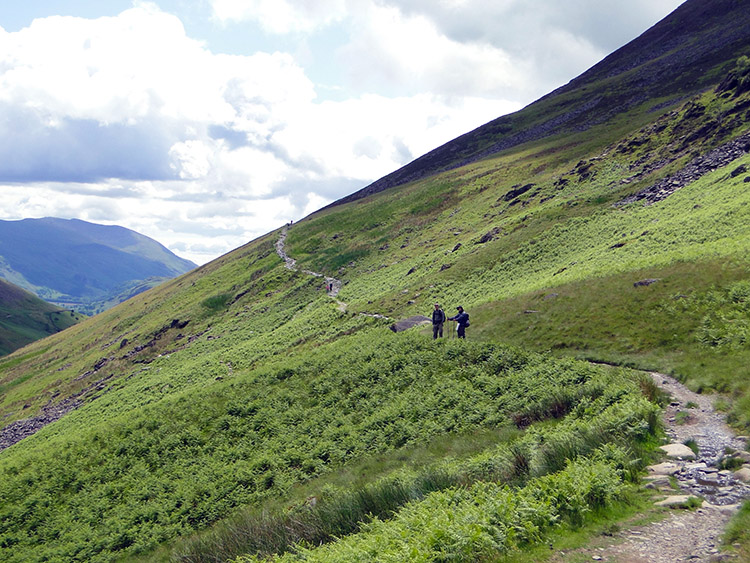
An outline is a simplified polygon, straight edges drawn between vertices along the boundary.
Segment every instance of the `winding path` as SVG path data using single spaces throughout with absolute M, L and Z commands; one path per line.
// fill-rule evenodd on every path
M 705 500 L 698 510 L 674 510 L 664 519 L 647 525 L 630 527 L 617 533 L 611 538 L 595 540 L 585 548 L 559 554 L 551 559 L 555 563 L 574 560 L 576 556 L 585 555 L 588 560 L 616 563 L 654 563 L 740 561 L 735 555 L 718 553 L 722 535 L 731 517 L 738 511 L 743 500 L 750 499 L 750 486 L 739 479 L 735 472 L 720 470 L 719 464 L 729 451 L 736 451 L 734 455 L 749 462 L 750 456 L 745 449 L 747 444 L 746 438 L 736 436 L 726 424 L 723 415 L 715 411 L 712 404 L 715 396 L 694 393 L 672 377 L 657 373 L 650 373 L 654 382 L 672 398 L 663 415 L 667 435 L 676 449 L 687 440 L 694 440 L 700 453 L 693 459 L 675 454 L 669 461 L 649 468 L 646 488 L 654 490 L 656 501 L 683 500 L 690 496 L 697 496 Z M 681 491 L 674 491 L 669 478 L 676 480 Z
M 294 271 L 300 271 L 305 274 L 324 279 L 326 283 L 327 293 L 337 303 L 339 311 L 346 312 L 348 305 L 337 298 L 343 284 L 341 280 L 320 273 L 305 269 L 299 270 L 296 264 L 296 260 L 287 255 L 285 248 L 285 243 L 289 226 L 285 225 L 282 229 L 280 235 L 275 244 L 277 253 L 284 262 L 287 269 Z M 383 315 L 375 313 L 365 313 L 363 312 L 359 315 L 370 317 L 391 320 Z

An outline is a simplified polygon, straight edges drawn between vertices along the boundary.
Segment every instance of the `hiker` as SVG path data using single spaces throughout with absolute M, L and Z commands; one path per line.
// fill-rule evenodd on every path
M 443 325 L 446 319 L 446 315 L 438 303 L 435 303 L 433 312 L 432 313 L 433 339 L 437 339 L 438 337 L 443 338 Z
M 465 329 L 470 326 L 468 313 L 465 312 L 462 306 L 458 306 L 457 309 L 458 313 L 454 316 L 447 319 L 449 320 L 457 322 L 457 332 L 458 338 L 465 338 Z

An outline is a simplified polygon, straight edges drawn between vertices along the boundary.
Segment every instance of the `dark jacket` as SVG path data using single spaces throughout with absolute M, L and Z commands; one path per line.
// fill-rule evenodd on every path
M 437 324 L 444 323 L 446 319 L 446 316 L 443 310 L 438 308 L 438 309 L 432 311 L 432 325 Z
M 447 320 L 452 320 L 456 321 L 459 325 L 460 326 L 465 327 L 469 321 L 469 317 L 468 313 L 464 312 L 461 312 L 456 315 L 452 317 L 451 317 Z

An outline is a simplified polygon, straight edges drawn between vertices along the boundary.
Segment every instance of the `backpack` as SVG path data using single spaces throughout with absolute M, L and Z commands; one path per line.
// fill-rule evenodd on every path
M 471 326 L 470 325 L 468 312 L 467 314 L 466 312 L 467 318 L 464 326 L 467 327 Z

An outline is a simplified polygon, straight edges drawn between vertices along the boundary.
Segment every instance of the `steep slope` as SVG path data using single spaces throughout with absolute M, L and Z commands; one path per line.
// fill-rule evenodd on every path
M 652 112 L 662 101 L 649 99 L 598 124 L 562 135 L 538 138 L 460 167 L 319 212 L 289 229 L 284 248 L 298 269 L 289 270 L 275 248 L 281 231 L 272 232 L 223 257 L 0 360 L 0 416 L 3 423 L 0 459 L 0 559 L 11 561 L 73 560 L 108 561 L 120 556 L 193 561 L 282 552 L 301 538 L 311 546 L 353 533 L 372 515 L 395 520 L 366 526 L 368 531 L 418 556 L 477 560 L 542 541 L 554 522 L 579 523 L 621 497 L 656 440 L 655 389 L 639 374 L 578 361 L 570 357 L 669 371 L 701 391 L 722 390 L 735 425 L 750 427 L 750 342 L 747 315 L 750 298 L 749 62 L 728 51 L 723 73 L 699 93 Z M 388 320 L 429 313 L 435 300 L 450 310 L 461 303 L 472 316 L 467 340 L 433 341 L 418 329 L 393 335 Z M 251 511 L 242 525 L 171 547 L 168 542 L 208 527 L 244 507 Z M 355 536 L 330 548 L 342 560 L 372 556 L 375 543 Z M 332 525 L 305 536 L 295 526 L 324 515 Z M 322 275 L 343 281 L 336 302 L 327 294 Z M 445 444 L 450 460 L 420 455 L 431 444 Z M 659 93 L 672 101 L 685 95 L 680 88 Z M 719 23 L 731 30 L 736 14 L 729 11 Z M 618 85 L 605 75 L 592 86 Z
M 86 313 L 95 313 L 149 287 L 194 268 L 195 264 L 176 256 L 161 245 L 149 238 L 122 227 L 98 225 L 78 220 L 45 218 L 16 221 L 0 221 L 0 275 L 7 280 L 34 293 L 45 300 Z
M 651 111 L 659 111 L 699 92 L 717 81 L 727 71 L 726 64 L 750 52 L 750 13 L 742 3 L 734 0 L 690 0 L 638 38 L 618 50 L 577 78 L 518 112 L 494 120 L 439 147 L 364 188 L 331 204 L 337 205 L 359 199 L 386 189 L 458 167 L 525 143 L 563 134 L 574 134 L 605 122 L 642 104 L 649 103 Z
M 82 317 L 72 312 L 50 304 L 38 298 L 32 294 L 14 285 L 0 279 L 0 356 L 5 355 L 25 345 L 65 329 L 80 321 Z

